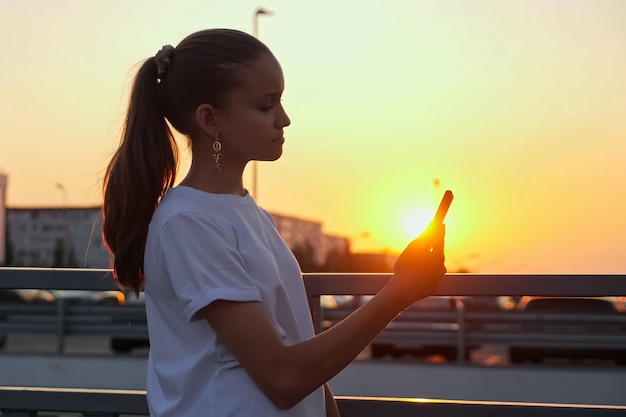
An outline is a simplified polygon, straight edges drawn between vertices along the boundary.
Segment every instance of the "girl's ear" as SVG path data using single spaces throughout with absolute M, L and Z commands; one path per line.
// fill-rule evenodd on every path
M 196 109 L 194 116 L 196 124 L 201 132 L 205 133 L 212 137 L 215 137 L 217 132 L 217 125 L 215 115 L 215 109 L 211 105 L 207 104 L 200 104 Z

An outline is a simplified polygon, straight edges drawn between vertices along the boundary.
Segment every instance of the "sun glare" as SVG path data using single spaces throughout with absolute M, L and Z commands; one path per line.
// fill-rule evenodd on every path
M 422 209 L 416 209 L 410 212 L 409 212 L 404 221 L 404 229 L 408 237 L 412 239 L 416 237 L 426 230 L 432 220 L 433 213 L 429 211 Z

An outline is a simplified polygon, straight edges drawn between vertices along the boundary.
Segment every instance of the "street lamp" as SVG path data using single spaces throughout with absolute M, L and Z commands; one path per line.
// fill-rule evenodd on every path
M 258 22 L 259 18 L 261 15 L 265 15 L 270 16 L 274 14 L 274 12 L 266 9 L 262 7 L 258 7 L 255 11 L 253 15 L 253 35 L 258 38 L 259 34 L 258 33 Z
M 61 242 L 57 241 L 57 246 L 61 252 L 57 255 L 57 248 L 54 249 L 55 253 L 53 262 L 54 266 L 62 266 L 66 264 L 67 256 L 67 249 L 69 245 L 69 233 L 68 220 L 66 211 L 67 207 L 67 190 L 63 183 L 57 182 L 54 186 L 61 191 L 62 195 L 62 209 L 61 213 L 62 221 L 62 233 Z M 58 259 L 56 259 L 58 255 Z
M 260 15 L 265 15 L 270 16 L 274 14 L 273 12 L 262 7 L 259 7 L 255 9 L 253 16 L 253 36 L 257 38 L 259 37 L 258 30 L 258 23 Z M 259 202 L 257 185 L 258 183 L 258 161 L 254 160 L 252 163 L 252 193 L 254 198 Z

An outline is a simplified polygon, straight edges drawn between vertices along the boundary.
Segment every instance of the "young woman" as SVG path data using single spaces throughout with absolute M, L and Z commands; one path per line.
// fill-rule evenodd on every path
M 147 395 L 151 417 L 242 416 L 339 416 L 338 411 L 327 382 L 351 362 L 396 315 L 412 303 L 433 293 L 445 272 L 443 250 L 444 227 L 433 227 L 409 245 L 397 260 L 392 279 L 373 299 L 340 323 L 319 335 L 314 334 L 299 264 L 277 232 L 270 214 L 258 206 L 242 184 L 242 174 L 247 163 L 253 160 L 274 161 L 282 155 L 283 131 L 291 123 L 281 103 L 284 82 L 281 67 L 268 48 L 254 37 L 236 30 L 214 29 L 191 34 L 176 47 L 166 46 L 142 64 L 134 81 L 122 141 L 109 166 L 104 180 L 104 240 L 112 255 L 114 273 L 121 287 L 137 292 L 144 290 L 151 348 L 148 362 Z M 168 123 L 190 140 L 193 160 L 189 172 L 178 186 L 174 187 L 178 153 Z

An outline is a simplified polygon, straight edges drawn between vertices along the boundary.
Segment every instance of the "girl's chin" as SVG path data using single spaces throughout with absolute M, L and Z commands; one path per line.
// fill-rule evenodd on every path
M 279 159 L 282 155 L 282 148 L 280 152 L 280 153 L 274 157 L 270 159 L 267 160 L 269 161 L 275 161 Z
M 276 161 L 281 158 L 282 154 L 282 152 L 279 154 L 270 156 L 259 158 L 252 159 L 249 163 L 262 162 L 271 162 Z
M 283 153 L 282 145 L 280 148 L 276 149 L 274 153 L 272 154 L 265 155 L 265 156 L 256 160 L 260 161 L 267 161 L 269 162 L 278 160 L 282 155 Z

